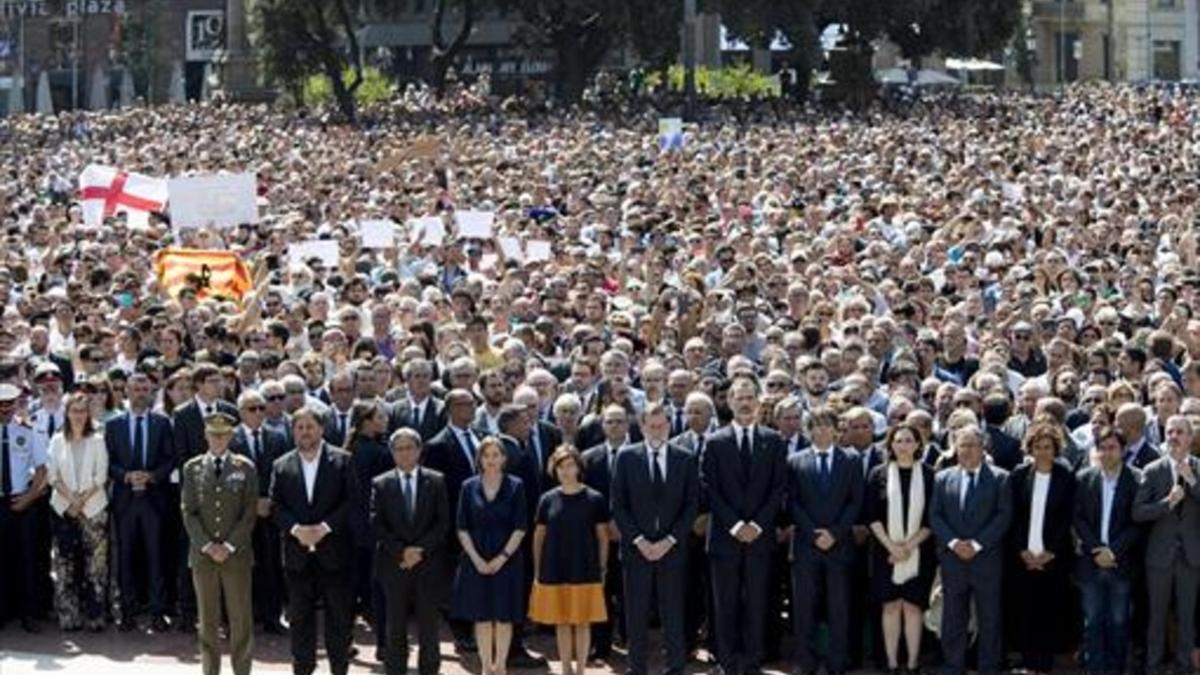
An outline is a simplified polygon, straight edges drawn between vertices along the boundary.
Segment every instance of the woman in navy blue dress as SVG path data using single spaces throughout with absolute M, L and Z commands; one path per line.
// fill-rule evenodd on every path
M 451 617 L 474 623 L 483 675 L 503 675 L 512 635 L 512 624 L 524 620 L 526 609 L 524 554 L 520 544 L 526 533 L 528 518 L 524 486 L 520 479 L 505 473 L 506 454 L 503 444 L 493 436 L 481 440 L 475 460 L 481 474 L 463 482 L 457 513 L 457 533 L 463 552 L 454 583 Z

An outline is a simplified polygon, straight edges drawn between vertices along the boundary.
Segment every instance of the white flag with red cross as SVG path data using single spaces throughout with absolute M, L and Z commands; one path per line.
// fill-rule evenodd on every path
M 90 226 L 100 226 L 104 219 L 123 212 L 131 225 L 147 226 L 149 212 L 163 212 L 168 196 L 168 185 L 166 180 L 120 170 L 113 167 L 93 164 L 87 166 L 82 172 L 79 179 L 84 223 Z

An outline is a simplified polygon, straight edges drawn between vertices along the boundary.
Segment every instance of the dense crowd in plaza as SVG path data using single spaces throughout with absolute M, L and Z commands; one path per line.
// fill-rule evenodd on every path
M 214 103 L 0 120 L 2 236 L 0 275 L 0 618 L 9 647 L 27 631 L 197 631 L 204 672 L 214 675 L 225 647 L 239 675 L 250 672 L 256 632 L 289 634 L 296 675 L 313 673 L 320 640 L 335 675 L 347 672 L 355 623 L 368 623 L 386 673 L 438 674 L 441 630 L 483 675 L 552 667 L 570 675 L 605 667 L 677 675 L 696 661 L 722 675 L 756 675 L 772 664 L 803 675 L 854 670 L 967 672 L 1190 673 L 1200 667 L 1196 620 L 1200 575 L 1200 211 L 1200 98 L 1166 88 L 1079 86 L 1056 98 L 997 93 L 914 102 L 905 109 L 853 114 L 774 101 L 711 104 L 677 147 L 658 138 L 658 118 L 679 115 L 674 102 L 599 95 L 570 110 L 463 89 L 440 101 L 413 89 L 351 127 L 299 111 Z M 255 172 L 259 222 L 228 228 L 183 228 L 156 212 L 143 224 L 122 214 L 85 224 L 76 180 L 89 163 L 155 176 Z M 242 298 L 219 296 L 198 277 L 170 290 L 152 263 L 157 252 L 178 247 L 235 253 L 250 271 Z M 444 240 L 401 234 L 393 248 L 364 246 L 357 223 L 442 218 Z M 455 213 L 493 212 L 493 237 L 463 237 Z M 316 239 L 338 241 L 338 261 L 289 256 L 289 247 Z M 557 648 L 544 656 L 529 651 L 530 635 L 552 626 Z

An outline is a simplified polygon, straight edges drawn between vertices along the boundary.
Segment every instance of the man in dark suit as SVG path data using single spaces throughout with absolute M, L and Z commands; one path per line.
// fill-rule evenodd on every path
M 153 624 L 156 633 L 166 630 L 165 609 L 165 588 L 161 557 L 162 522 L 166 513 L 179 511 L 179 503 L 170 500 L 169 479 L 177 465 L 172 427 L 169 418 L 150 410 L 154 395 L 152 383 L 146 373 L 134 372 L 127 382 L 129 409 L 105 424 L 105 440 L 109 455 L 109 475 L 113 492 L 113 512 L 117 527 L 118 555 L 118 575 L 122 601 L 120 630 L 129 631 L 135 628 L 132 605 L 136 597 L 135 570 L 139 567 L 134 554 L 141 545 Z
M 703 636 L 709 654 L 715 654 L 715 632 L 712 628 L 713 604 L 712 589 L 706 557 L 706 533 L 709 516 L 705 492 L 701 489 L 697 518 L 689 535 L 688 548 L 688 559 L 693 562 L 687 566 L 687 587 L 694 590 L 686 596 L 685 630 L 690 652 L 698 646 Z M 709 432 L 716 415 L 715 407 L 711 398 L 702 392 L 693 392 L 688 395 L 684 405 L 686 430 L 670 441 L 690 452 L 700 465 Z M 707 623 L 710 630 L 703 630 Z
M 1115 425 L 1121 432 L 1127 443 L 1124 455 L 1124 460 L 1127 465 L 1143 471 L 1154 461 L 1162 456 L 1161 451 L 1146 439 L 1146 428 L 1148 419 L 1146 409 L 1140 404 L 1131 402 L 1121 405 L 1114 419 Z
M 393 431 L 398 428 L 406 427 L 417 429 L 426 442 L 443 429 L 446 423 L 446 416 L 443 403 L 432 396 L 433 366 L 429 361 L 422 359 L 414 359 L 405 364 L 402 371 L 407 391 L 407 395 L 393 406 L 390 427 Z
M 352 553 L 351 514 L 358 497 L 357 479 L 350 454 L 322 442 L 322 419 L 315 410 L 305 407 L 293 413 L 293 432 L 296 448 L 274 461 L 270 492 L 274 522 L 281 534 L 291 636 L 293 671 L 296 675 L 310 675 L 316 667 L 316 612 L 319 601 L 324 603 L 325 646 L 333 675 L 345 675 L 348 667 L 353 615 L 353 600 L 349 573 Z
M 867 514 L 860 509 L 851 532 L 856 551 L 852 558 L 849 620 L 850 632 L 847 643 L 850 668 L 862 667 L 866 652 L 873 651 L 877 659 L 882 655 L 879 649 L 871 650 L 871 643 L 879 644 L 878 638 L 882 630 L 880 609 L 870 590 L 868 545 L 871 539 L 867 521 Z M 861 482 L 865 482 L 866 477 L 872 469 L 884 462 L 884 451 L 874 443 L 874 421 L 871 411 L 861 406 L 856 406 L 843 413 L 841 418 L 842 442 L 846 450 L 856 458 Z
M 164 573 L 168 579 L 174 580 L 174 593 L 179 631 L 195 631 L 196 615 L 195 594 L 190 572 L 186 564 L 190 543 L 184 530 L 178 505 L 180 501 L 178 471 L 191 458 L 204 454 L 208 449 L 204 428 L 204 417 L 217 412 L 239 418 L 236 406 L 219 398 L 225 380 L 218 367 L 210 363 L 200 363 L 193 369 L 192 380 L 196 398 L 177 409 L 173 417 L 173 435 L 175 446 L 176 471 L 168 488 L 168 500 L 172 506 L 164 521 L 162 544 L 166 551 L 164 557 L 168 562 L 164 567 Z
M 701 461 L 701 481 L 711 513 L 708 528 L 708 549 L 714 592 L 715 627 L 717 636 L 717 658 L 725 675 L 754 675 L 760 672 L 763 649 L 763 623 L 774 528 L 786 480 L 786 462 L 783 442 L 775 431 L 757 426 L 759 384 L 752 378 L 743 376 L 735 379 L 729 388 L 728 401 L 734 416 L 732 424 L 711 434 Z
M 356 387 L 354 370 L 346 369 L 335 374 L 330 380 L 328 388 L 330 399 L 330 408 L 326 417 L 323 436 L 325 441 L 334 447 L 345 448 L 351 429 Z
M 420 434 L 415 430 L 402 428 L 393 433 L 389 442 L 397 470 L 383 473 L 373 480 L 371 496 L 371 526 L 376 543 L 375 568 L 386 597 L 386 638 L 385 668 L 388 675 L 400 675 L 406 672 L 408 653 L 407 629 L 410 617 L 415 614 L 418 622 L 418 672 L 422 675 L 437 675 L 440 662 L 438 638 L 438 608 L 445 580 L 444 558 L 446 542 L 451 529 L 450 510 L 445 481 L 439 472 L 418 466 L 421 450 Z
M 447 393 L 445 408 L 449 423 L 425 444 L 422 463 L 443 476 L 449 501 L 457 509 L 462 483 L 477 474 L 476 455 L 480 439 L 470 427 L 475 417 L 475 399 L 468 390 L 456 389 Z M 471 622 L 449 620 L 457 648 L 461 651 L 473 651 L 474 643 Z M 442 563 L 447 566 L 446 574 L 451 578 L 457 565 L 461 551 L 456 539 L 448 533 L 450 553 Z
M 612 475 L 618 451 L 629 444 L 627 412 L 623 406 L 611 405 L 602 412 L 601 419 L 606 439 L 604 443 L 593 447 L 583 453 L 584 471 L 583 481 L 590 487 L 601 493 L 607 501 L 611 498 Z M 593 642 L 594 658 L 605 659 L 610 655 L 615 625 L 621 627 L 620 634 L 625 635 L 622 598 L 623 583 L 619 550 L 620 534 L 615 519 L 609 523 L 609 543 L 610 549 L 604 583 L 604 590 L 608 621 L 593 626 Z
M 265 426 L 265 401 L 259 393 L 248 389 L 239 396 L 238 407 L 242 422 L 236 429 L 230 443 L 230 450 L 249 459 L 254 463 L 257 475 L 263 477 L 258 481 L 259 494 L 256 504 L 256 518 L 252 537 L 254 553 L 253 582 L 252 586 L 255 621 L 263 626 L 264 631 L 271 634 L 282 634 L 283 630 L 279 622 L 282 608 L 282 571 L 279 536 L 271 518 L 269 484 L 274 461 L 287 452 L 286 442 L 283 436 Z
M 712 400 L 705 394 L 701 392 L 694 392 L 689 394 L 684 404 L 685 422 L 684 431 L 670 440 L 672 443 L 684 448 L 696 456 L 698 462 L 707 436 L 711 429 L 716 413 Z
M 980 675 L 997 675 L 1002 661 L 1002 619 L 1001 580 L 1003 569 L 1003 543 L 1011 519 L 1012 501 L 1007 472 L 984 462 L 985 434 L 976 427 L 970 426 L 958 429 L 953 437 L 958 465 L 940 471 L 936 476 L 930 513 L 930 523 L 936 539 L 943 584 L 943 609 L 941 636 L 945 675 L 962 675 L 966 672 L 967 630 L 972 600 L 976 609 Z
M 812 447 L 788 458 L 787 506 L 794 526 L 792 541 L 792 572 L 793 604 L 799 673 L 817 673 L 817 659 L 814 649 L 819 597 L 825 598 L 830 630 L 829 648 L 826 662 L 828 673 L 837 674 L 848 668 L 851 576 L 857 551 L 853 536 L 853 527 L 858 520 L 863 500 L 864 486 L 859 457 L 853 449 L 834 447 L 838 420 L 835 412 L 820 405 L 810 412 L 807 424 Z
M 526 442 L 526 448 L 537 461 L 537 465 L 545 472 L 548 459 L 562 443 L 562 432 L 552 424 L 539 419 L 539 398 L 536 390 L 527 386 L 520 386 L 513 393 L 513 404 L 524 407 L 529 415 L 530 432 Z M 544 490 L 552 487 L 555 482 L 548 474 L 547 479 L 549 485 L 542 486 Z
M 666 655 L 665 672 L 671 675 L 682 675 L 686 659 L 684 625 L 687 542 L 697 511 L 699 498 L 698 471 L 695 458 L 684 449 L 667 444 L 672 422 L 663 403 L 647 403 L 640 421 L 646 441 L 620 450 L 615 464 L 611 493 L 612 512 L 621 536 L 621 556 L 623 560 L 629 655 L 628 675 L 645 675 L 647 643 L 653 599 L 657 599 L 658 616 L 662 622 Z
M 1147 466 L 1137 492 L 1133 509 L 1134 521 L 1147 524 L 1145 562 L 1148 597 L 1147 648 L 1147 671 L 1156 672 L 1165 668 L 1163 661 L 1166 649 L 1167 623 L 1174 589 L 1177 622 L 1175 653 L 1178 672 L 1191 672 L 1191 659 L 1195 638 L 1196 595 L 1200 582 L 1200 479 L 1200 460 L 1190 455 L 1193 433 L 1189 418 L 1175 414 L 1166 422 L 1167 454 Z
M 1099 465 L 1083 469 L 1078 475 L 1072 528 L 1078 544 L 1076 575 L 1080 585 L 1083 617 L 1084 665 L 1089 674 L 1117 673 L 1125 670 L 1133 580 L 1142 563 L 1137 554 L 1141 529 L 1133 520 L 1133 506 L 1141 474 L 1140 470 L 1124 465 L 1123 458 L 1126 441 L 1120 432 L 1110 427 L 1096 427 L 1093 432 Z
M 983 411 L 988 439 L 988 453 L 991 457 L 993 464 L 1009 472 L 1024 460 L 1024 453 L 1022 449 L 1020 440 L 1004 431 L 1003 426 L 1009 417 L 1011 408 L 1008 397 L 1000 392 L 986 396 L 983 403 Z

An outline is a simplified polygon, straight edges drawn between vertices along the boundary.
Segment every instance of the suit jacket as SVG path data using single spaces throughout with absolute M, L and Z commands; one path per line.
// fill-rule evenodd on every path
M 328 413 L 325 418 L 323 437 L 326 442 L 336 447 L 344 448 L 348 439 L 352 424 L 352 413 L 346 412 L 346 422 L 343 436 L 338 429 L 340 411 L 331 406 Z
M 519 442 L 513 437 L 502 434 L 498 436 L 505 447 L 507 457 L 505 469 L 506 473 L 520 478 L 524 487 L 523 492 L 525 496 L 527 512 L 531 527 L 537 512 L 537 506 L 544 490 L 548 490 L 549 478 L 539 467 L 531 451 L 523 450 Z
M 1056 461 L 1052 466 L 1043 519 L 1042 537 L 1045 550 L 1056 555 L 1052 564 L 1066 566 L 1074 550 L 1071 535 L 1072 514 L 1075 501 L 1075 480 L 1073 471 Z M 1036 471 L 1032 462 L 1020 465 L 1010 473 L 1009 480 L 1013 503 L 1013 514 L 1010 530 L 1010 540 L 1014 556 L 1027 549 Z
M 439 472 L 418 466 L 416 478 L 416 502 L 413 515 L 407 513 L 408 508 L 403 499 L 403 481 L 399 470 L 387 471 L 375 477 L 371 483 L 370 520 L 376 551 L 376 565 L 378 570 L 397 569 L 403 550 L 408 547 L 422 548 L 422 561 L 414 571 L 436 573 L 444 567 L 445 545 L 451 529 L 449 504 L 445 480 Z
M 666 470 L 665 483 L 662 487 L 654 486 L 650 468 L 649 449 L 644 442 L 621 448 L 615 461 L 611 489 L 611 500 L 613 517 L 621 534 L 620 545 L 623 559 L 640 559 L 640 553 L 636 550 L 635 541 L 643 537 L 650 542 L 656 542 L 669 536 L 674 538 L 675 544 L 668 556 L 686 551 L 686 543 L 697 514 L 699 499 L 699 480 L 697 463 L 694 457 L 684 449 L 668 443 L 665 447 L 666 457 Z M 768 537 L 773 533 L 764 530 L 764 536 Z
M 753 454 L 748 478 L 742 476 L 738 442 L 731 424 L 711 434 L 701 461 L 700 480 L 711 515 L 708 525 L 707 548 L 710 555 L 733 555 L 746 548 L 763 555 L 768 555 L 774 549 L 772 531 L 780 508 L 787 478 L 786 451 L 779 433 L 756 424 L 752 442 Z M 763 534 L 747 547 L 735 539 L 730 531 L 738 521 L 757 524 Z
M 689 429 L 669 440 L 670 442 L 686 450 L 697 457 L 697 461 L 700 462 L 699 452 L 703 440 L 702 434 L 698 434 L 693 430 Z
M 312 501 L 308 500 L 299 449 L 292 450 L 274 461 L 270 492 L 273 518 L 283 541 L 283 563 L 286 570 L 301 571 L 312 555 L 325 570 L 335 571 L 343 569 L 350 563 L 352 536 L 351 518 L 358 496 L 359 489 L 350 454 L 323 443 L 320 451 Z M 318 544 L 315 551 L 307 551 L 290 532 L 294 525 L 313 525 L 325 522 L 332 529 Z
M 223 565 L 239 564 L 248 567 L 253 563 L 252 533 L 256 517 L 256 503 L 259 493 L 258 478 L 254 463 L 246 457 L 226 451 L 221 477 L 217 477 L 213 458 L 209 453 L 191 459 L 185 464 L 181 473 L 181 497 L 184 526 L 189 540 L 189 566 L 217 564 L 200 550 L 209 543 L 227 543 L 235 549 Z
M 1185 486 L 1186 497 L 1173 509 L 1168 505 L 1167 496 L 1175 483 L 1172 472 L 1172 458 L 1167 454 L 1147 466 L 1136 494 L 1133 515 L 1135 522 L 1149 523 L 1146 542 L 1145 563 L 1148 568 L 1164 569 L 1170 567 L 1174 560 L 1176 542 L 1181 540 L 1186 561 L 1192 567 L 1200 566 L 1200 477 L 1191 487 Z M 1187 460 L 1196 476 L 1200 476 L 1200 460 L 1190 455 Z
M 993 464 L 1011 472 L 1023 461 L 1024 457 L 1019 439 L 1007 433 L 1000 426 L 987 425 L 986 430 L 989 438 L 990 446 L 988 451 L 992 458 Z
M 1143 472 L 1151 463 L 1163 456 L 1160 449 L 1148 441 L 1143 441 L 1139 447 L 1133 459 L 1132 466 Z
M 872 444 L 863 451 L 859 451 L 852 447 L 843 448 L 846 452 L 853 453 L 858 463 L 860 482 L 865 486 L 866 478 L 874 468 L 885 463 L 886 453 L 880 445 Z M 861 500 L 855 524 L 864 526 L 868 525 L 867 519 L 868 515 L 865 509 L 861 509 Z M 866 458 L 864 470 L 864 454 Z
M 588 449 L 582 455 L 584 467 L 582 480 L 585 484 L 598 492 L 605 497 L 606 501 L 610 500 L 611 495 L 612 473 L 615 468 L 615 458 L 610 469 L 610 445 L 606 442 Z
M 147 411 L 147 436 L 145 440 L 146 468 L 153 476 L 151 483 L 146 487 L 145 496 L 151 498 L 157 506 L 165 506 L 165 489 L 177 464 L 175 449 L 176 445 L 170 420 L 165 415 Z M 105 443 L 109 454 L 108 471 L 112 485 L 114 509 L 121 509 L 133 495 L 132 487 L 125 482 L 127 473 L 137 466 L 130 429 L 130 412 L 126 411 L 105 423 Z
M 274 461 L 285 454 L 288 449 L 285 439 L 281 434 L 268 428 L 264 425 L 260 429 L 262 433 L 262 448 L 256 457 L 251 457 L 251 440 L 244 426 L 239 426 L 230 441 L 229 450 L 251 460 L 255 467 L 258 477 L 259 497 L 265 498 L 269 496 L 270 478 Z
M 208 451 L 208 445 L 205 437 L 203 415 L 199 405 L 194 398 L 175 411 L 173 418 L 174 436 L 176 451 L 176 467 L 182 467 L 187 461 Z M 219 399 L 214 404 L 217 411 L 230 415 L 236 419 L 241 420 L 236 406 Z
M 447 423 L 444 403 L 440 400 L 431 396 L 426 401 L 424 415 L 421 419 L 420 427 L 416 428 L 424 441 L 428 441 L 445 427 Z M 413 421 L 413 409 L 408 398 L 405 397 L 395 403 L 392 409 L 389 427 L 389 434 L 396 429 L 404 427 L 414 428 Z
M 425 444 L 422 464 L 440 474 L 445 484 L 449 502 L 457 507 L 462 484 L 478 473 L 467 456 L 467 449 L 462 446 L 458 437 L 448 425 L 436 434 Z M 514 458 L 509 457 L 509 463 Z M 483 439 L 477 437 L 477 441 Z
M 589 414 L 581 420 L 576 436 L 576 442 L 579 447 L 590 448 L 606 441 L 605 440 L 600 414 Z M 641 442 L 643 438 L 640 427 L 634 419 L 634 415 L 630 413 L 630 420 L 628 430 L 628 435 L 631 443 Z
M 1075 570 L 1080 579 L 1090 579 L 1099 570 L 1093 559 L 1092 551 L 1104 545 L 1101 541 L 1103 509 L 1103 471 L 1098 467 L 1089 467 L 1077 473 L 1075 500 L 1073 514 L 1073 532 L 1077 542 L 1078 556 Z M 1118 574 L 1126 578 L 1131 577 L 1142 564 L 1137 553 L 1142 534 L 1142 527 L 1133 521 L 1133 508 L 1141 475 L 1140 470 L 1122 465 L 1112 502 L 1108 531 L 1108 546 L 1116 558 Z
M 821 557 L 828 557 L 843 563 L 852 563 L 855 552 L 851 528 L 865 518 L 862 507 L 865 485 L 861 472 L 862 458 L 851 448 L 834 448 L 830 450 L 830 481 L 827 488 L 822 485 L 818 452 L 810 448 L 788 458 L 787 510 L 792 522 L 796 525 L 792 540 L 793 559 L 798 561 Z M 815 546 L 815 529 L 828 529 L 835 540 L 835 546 L 824 553 Z
M 965 511 L 961 506 L 960 495 L 968 473 L 958 465 L 943 470 L 936 475 L 930 514 L 931 527 L 936 538 L 938 555 L 943 564 L 959 564 L 959 559 L 948 547 L 952 540 L 974 540 L 982 546 L 975 560 L 1000 559 L 1003 541 L 1012 518 L 1012 501 L 1008 472 L 984 462 L 980 467 L 972 502 Z

